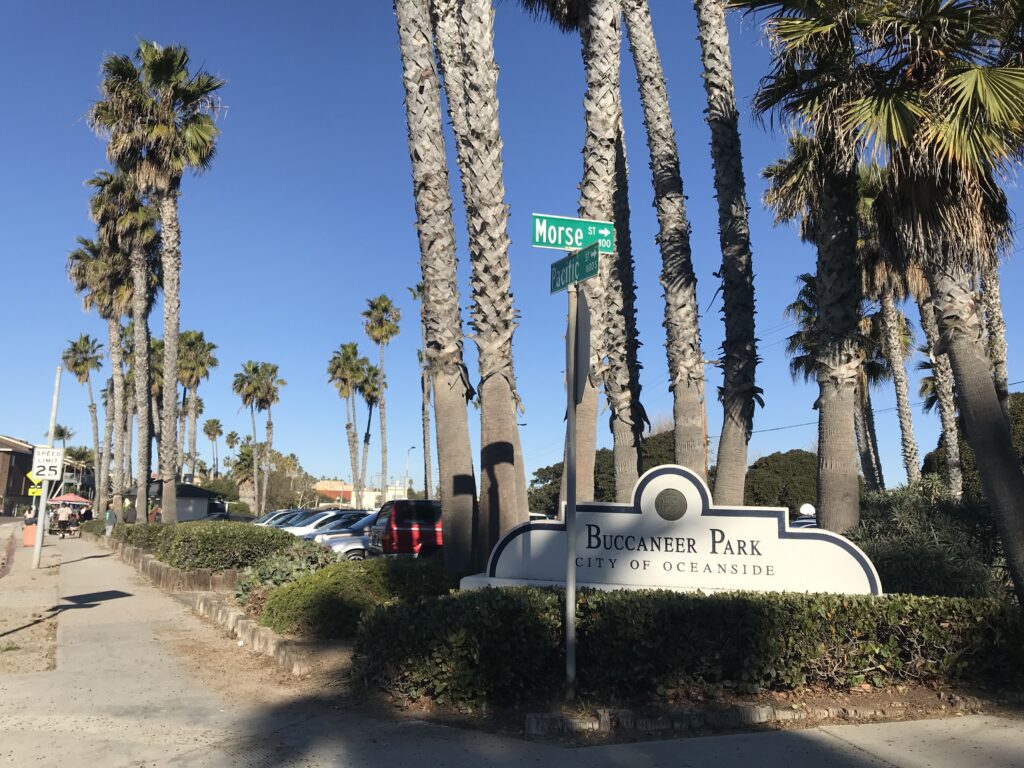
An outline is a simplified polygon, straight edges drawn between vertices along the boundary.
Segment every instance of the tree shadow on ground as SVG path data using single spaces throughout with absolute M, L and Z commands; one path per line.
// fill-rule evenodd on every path
M 45 614 L 34 620 L 18 627 L 0 633 L 0 637 L 7 636 L 49 620 L 68 610 L 93 608 L 103 602 L 124 597 L 132 597 L 130 593 L 114 590 L 103 591 L 62 597 L 61 601 L 65 601 L 69 604 L 60 603 L 45 610 Z

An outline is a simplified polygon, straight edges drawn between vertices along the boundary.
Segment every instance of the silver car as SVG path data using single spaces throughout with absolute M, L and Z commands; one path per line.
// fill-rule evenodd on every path
M 379 512 L 374 512 L 367 515 L 343 532 L 329 535 L 317 536 L 315 540 L 326 548 L 330 549 L 343 559 L 352 560 L 365 560 L 369 542 L 369 532 L 377 518 Z

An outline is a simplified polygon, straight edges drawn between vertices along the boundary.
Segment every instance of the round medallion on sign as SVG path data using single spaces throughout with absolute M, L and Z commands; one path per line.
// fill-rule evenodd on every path
M 685 495 L 677 489 L 667 488 L 658 493 L 655 499 L 655 509 L 658 515 L 667 521 L 676 521 L 683 517 L 687 508 L 687 504 Z

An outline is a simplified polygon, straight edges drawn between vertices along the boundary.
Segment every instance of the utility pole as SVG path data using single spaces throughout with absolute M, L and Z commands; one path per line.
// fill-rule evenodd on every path
M 39 507 L 36 517 L 37 523 L 36 538 L 33 551 L 32 568 L 39 569 L 44 532 L 46 504 L 49 497 L 50 480 L 44 479 L 42 483 Z M 47 442 L 47 448 L 53 447 L 62 367 L 58 366 L 56 370 Z M 60 472 L 63 476 L 63 465 Z

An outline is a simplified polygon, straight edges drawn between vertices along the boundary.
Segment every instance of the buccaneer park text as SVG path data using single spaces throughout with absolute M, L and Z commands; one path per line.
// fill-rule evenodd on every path
M 598 524 L 586 524 L 586 550 L 602 550 L 611 552 L 685 554 L 701 554 L 694 537 L 644 536 L 628 534 L 603 534 Z M 751 563 L 720 563 L 714 564 L 689 561 L 666 561 L 661 563 L 662 570 L 705 574 L 775 576 L 774 566 Z M 740 539 L 730 539 L 721 529 L 711 528 L 706 553 L 712 555 L 761 557 L 760 540 Z M 632 570 L 648 570 L 651 566 L 651 560 L 633 558 L 602 556 L 584 556 L 577 557 L 576 566 L 583 568 L 615 568 L 621 558 L 623 565 Z

